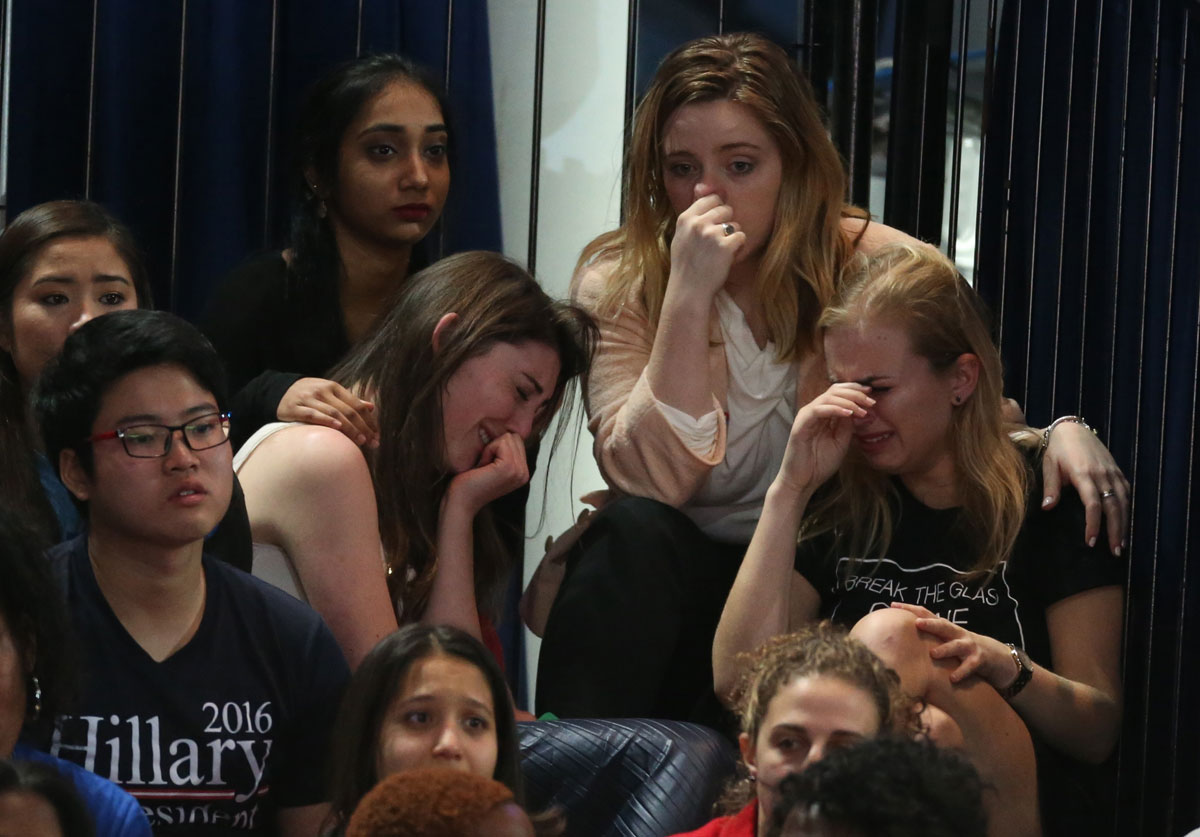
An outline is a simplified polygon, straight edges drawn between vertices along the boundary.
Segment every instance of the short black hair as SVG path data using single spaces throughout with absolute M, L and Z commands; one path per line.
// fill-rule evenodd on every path
M 64 837 L 94 837 L 95 828 L 92 817 L 71 781 L 49 765 L 32 762 L 14 762 L 0 759 L 0 795 L 16 792 L 32 793 L 47 802 L 55 812 L 59 827 Z
M 57 470 L 61 451 L 75 449 L 85 472 L 92 473 L 91 447 L 83 441 L 90 435 L 104 395 L 119 378 L 140 369 L 165 364 L 175 364 L 184 368 L 213 395 L 221 412 L 226 410 L 227 392 L 225 375 L 220 359 L 210 343 L 193 325 L 170 313 L 141 310 L 126 310 L 94 318 L 68 337 L 59 356 L 47 364 L 34 389 L 33 400 L 34 417 L 42 432 L 46 455 Z
M 986 837 L 987 817 L 983 805 L 983 783 L 972 765 L 956 753 L 938 748 L 928 740 L 881 736 L 832 753 L 803 771 L 787 777 L 780 783 L 780 796 L 771 815 L 766 837 L 783 837 L 785 827 L 800 822 L 816 822 L 869 837 Z

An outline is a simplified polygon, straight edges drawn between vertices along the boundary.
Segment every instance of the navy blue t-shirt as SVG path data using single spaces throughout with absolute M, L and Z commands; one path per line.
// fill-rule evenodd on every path
M 325 623 L 307 605 L 218 560 L 203 558 L 207 592 L 201 623 L 189 643 L 165 660 L 156 663 L 126 631 L 99 590 L 87 552 L 86 535 L 54 548 L 48 555 L 64 592 L 79 643 L 83 682 L 77 714 L 58 716 L 49 751 L 116 783 L 136 798 L 157 834 L 272 833 L 277 809 L 315 804 L 326 800 L 323 783 L 327 740 L 348 673 L 345 659 Z

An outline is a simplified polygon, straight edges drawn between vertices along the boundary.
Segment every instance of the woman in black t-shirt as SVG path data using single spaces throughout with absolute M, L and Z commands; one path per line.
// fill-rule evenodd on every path
M 1124 568 L 1102 549 L 1075 543 L 1080 505 L 1073 494 L 1063 498 L 1054 515 L 1034 514 L 1039 493 L 1021 439 L 1014 441 L 1000 422 L 1001 365 L 977 297 L 948 261 L 930 250 L 900 245 L 883 249 L 848 278 L 820 320 L 831 387 L 798 413 L 779 474 L 768 493 L 763 514 L 724 611 L 714 646 L 714 670 L 719 694 L 737 677 L 737 654 L 824 614 L 849 625 L 890 604 L 908 612 L 868 617 L 863 633 L 887 638 L 872 648 L 901 671 L 916 659 L 922 686 L 903 684 L 928 701 L 933 682 L 953 698 L 983 681 L 1007 700 L 1038 741 L 1078 762 L 1102 763 L 1115 747 L 1121 716 L 1120 650 Z M 1128 490 L 1123 482 L 1100 489 L 1106 506 Z M 817 501 L 813 493 L 836 474 Z M 869 631 L 886 622 L 889 631 Z

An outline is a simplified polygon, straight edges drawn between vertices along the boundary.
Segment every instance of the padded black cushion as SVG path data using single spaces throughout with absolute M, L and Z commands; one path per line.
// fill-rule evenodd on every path
M 568 837 L 661 837 L 696 828 L 711 819 L 713 806 L 724 784 L 735 768 L 737 753 L 731 742 L 707 727 L 681 722 L 640 719 L 528 721 L 518 725 L 528 810 L 539 811 L 555 805 L 566 814 Z

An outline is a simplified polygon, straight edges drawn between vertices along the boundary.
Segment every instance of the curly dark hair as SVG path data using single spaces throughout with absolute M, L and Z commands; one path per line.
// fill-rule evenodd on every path
M 781 837 L 793 827 L 815 823 L 836 828 L 839 834 L 879 837 L 984 837 L 987 832 L 987 816 L 983 806 L 983 783 L 973 765 L 952 751 L 939 749 L 928 740 L 883 736 L 834 752 L 802 772 L 786 777 L 780 785 L 780 794 L 766 831 L 767 837 Z
M 915 735 L 919 730 L 919 707 L 901 690 L 899 677 L 859 641 L 850 637 L 845 629 L 827 620 L 804 627 L 798 631 L 771 638 L 750 655 L 750 663 L 734 692 L 735 704 L 741 723 L 741 731 L 756 739 L 771 700 L 786 685 L 794 679 L 806 676 L 826 676 L 839 678 L 868 694 L 877 708 L 880 721 L 879 734 L 893 733 Z M 755 794 L 754 787 L 743 767 L 723 795 L 718 807 L 727 814 L 740 810 Z

